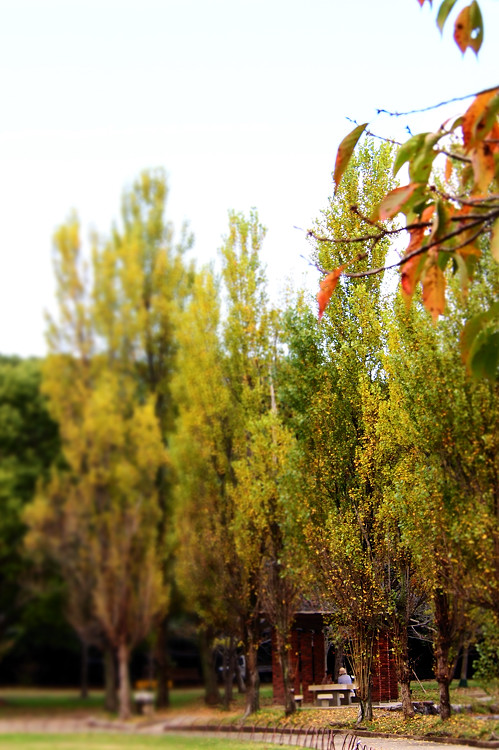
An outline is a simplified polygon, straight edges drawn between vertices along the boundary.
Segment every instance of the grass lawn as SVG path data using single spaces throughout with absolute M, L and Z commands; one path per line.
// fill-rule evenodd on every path
M 210 750 L 254 750 L 256 743 L 210 737 L 187 737 L 176 735 L 148 736 L 111 735 L 97 734 L 66 735 L 48 734 L 39 735 L 33 734 L 0 735 L 0 747 L 4 750 L 132 750 L 152 750 L 160 748 L 164 750 L 194 750 L 198 748 Z M 264 750 L 276 747 L 267 743 L 258 743 L 258 749 Z

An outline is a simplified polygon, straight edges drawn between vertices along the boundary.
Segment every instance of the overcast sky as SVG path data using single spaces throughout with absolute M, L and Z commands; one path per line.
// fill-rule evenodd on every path
M 480 0 L 486 24 L 484 45 L 478 59 L 469 51 L 463 57 L 451 39 L 451 23 L 442 40 L 427 5 L 421 10 L 417 0 L 125 0 L 0 0 L 0 353 L 44 354 L 44 309 L 54 307 L 54 287 L 51 260 L 52 234 L 74 207 L 80 216 L 85 239 L 93 228 L 105 235 L 119 215 L 121 194 L 142 169 L 161 166 L 168 170 L 170 191 L 167 214 L 177 227 L 187 219 L 196 238 L 193 255 L 202 263 L 215 258 L 226 228 L 228 209 L 246 212 L 254 206 L 269 230 L 263 251 L 274 297 L 290 276 L 298 287 L 307 268 L 308 245 L 293 225 L 307 228 L 325 205 L 331 190 L 331 173 L 338 143 L 352 127 L 346 118 L 371 122 L 375 132 L 398 136 L 410 119 L 392 120 L 376 115 L 376 108 L 405 111 L 499 84 L 499 1 Z M 437 128 L 445 115 L 441 111 L 411 120 L 412 130 Z M 458 113 L 466 104 L 451 107 Z

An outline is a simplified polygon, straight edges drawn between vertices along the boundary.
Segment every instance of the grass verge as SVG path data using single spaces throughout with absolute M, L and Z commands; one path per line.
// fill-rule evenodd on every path
M 164 750 L 195 750 L 199 749 L 214 750 L 225 750 L 229 747 L 233 750 L 254 750 L 256 743 L 235 740 L 231 740 L 229 746 L 226 739 L 211 737 L 187 737 L 179 735 L 143 736 L 139 737 L 125 735 L 89 734 L 80 735 L 36 734 L 0 734 L 0 747 L 4 750 L 129 750 L 153 750 L 158 747 Z M 259 750 L 269 750 L 276 747 L 266 743 L 258 744 Z

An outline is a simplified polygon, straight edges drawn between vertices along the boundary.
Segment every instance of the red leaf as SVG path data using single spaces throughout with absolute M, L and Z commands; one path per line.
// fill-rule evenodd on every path
M 425 261 L 425 256 L 423 252 L 419 255 L 416 255 L 411 258 L 402 266 L 401 281 L 401 286 L 403 294 L 410 299 L 413 294 L 421 276 Z M 421 248 L 426 231 L 425 227 L 410 230 L 410 241 L 405 254 L 407 256 L 417 249 Z M 421 217 L 421 222 L 428 222 L 433 214 L 434 210 L 434 204 L 425 208 Z
M 345 267 L 345 263 L 327 275 L 320 283 L 320 290 L 317 296 L 319 307 L 319 320 L 322 318 L 324 311 L 328 304 L 337 284 L 339 278 Z
M 335 184 L 335 192 L 336 192 L 342 176 L 347 167 L 356 145 L 361 136 L 368 124 L 369 123 L 365 123 L 358 126 L 342 140 L 339 146 L 336 158 L 333 176 Z
M 411 183 L 408 185 L 397 188 L 389 192 L 383 199 L 379 205 L 375 214 L 381 221 L 393 218 L 408 202 L 418 188 L 420 188 L 420 183 Z

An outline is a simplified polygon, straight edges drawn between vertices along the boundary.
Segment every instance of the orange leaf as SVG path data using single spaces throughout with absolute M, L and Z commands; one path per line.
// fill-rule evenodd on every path
M 471 152 L 471 157 L 475 186 L 480 194 L 486 192 L 495 175 L 495 163 L 493 150 L 487 142 L 481 142 Z
M 328 304 L 337 284 L 339 278 L 345 267 L 345 263 L 327 275 L 320 283 L 320 290 L 317 296 L 317 300 L 319 305 L 319 320 L 322 318 L 324 311 Z
M 432 316 L 435 322 L 445 309 L 445 277 L 443 272 L 439 267 L 437 263 L 437 257 L 435 253 L 429 261 L 424 276 L 422 283 L 423 289 L 422 299 L 425 308 Z
M 358 126 L 342 140 L 338 148 L 333 176 L 333 179 L 335 183 L 335 192 L 336 192 L 342 176 L 347 167 L 356 145 L 361 136 L 368 124 L 369 123 L 365 123 Z
M 483 40 L 483 23 L 480 10 L 477 1 L 473 0 L 470 5 L 462 9 L 455 22 L 454 33 L 454 40 L 463 54 L 468 47 L 472 48 L 477 55 Z
M 482 140 L 489 131 L 497 126 L 497 122 L 492 119 L 487 125 L 489 104 L 495 105 L 494 99 L 499 95 L 499 89 L 493 89 L 493 90 L 479 94 L 474 100 L 463 116 L 461 125 L 462 129 L 464 146 L 466 151 L 473 147 L 477 141 Z M 492 114 L 494 116 L 494 107 L 491 108 Z

